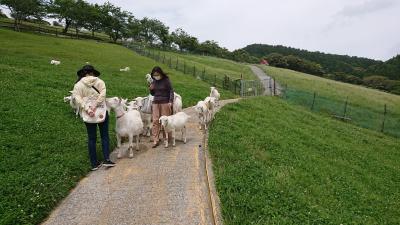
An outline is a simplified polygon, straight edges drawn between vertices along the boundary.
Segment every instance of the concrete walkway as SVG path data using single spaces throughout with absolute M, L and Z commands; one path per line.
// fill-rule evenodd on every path
M 193 108 L 183 110 L 191 116 L 187 128 L 187 144 L 177 140 L 176 146 L 166 149 L 161 145 L 156 148 L 152 149 L 148 138 L 141 138 L 140 151 L 135 152 L 133 159 L 125 158 L 117 160 L 115 151 L 111 156 L 118 164 L 113 168 L 107 169 L 103 168 L 88 174 L 51 214 L 43 224 L 65 225 L 82 224 L 92 225 L 97 224 L 111 224 L 115 225 L 130 224 L 136 224 L 140 225 L 153 224 L 189 225 L 194 224 L 218 224 L 219 210 L 216 204 L 215 188 L 212 183 L 210 189 L 206 168 L 207 167 L 206 152 L 200 148 L 203 138 L 203 133 L 198 127 L 198 120 Z M 221 106 L 233 102 L 238 100 L 221 101 Z
M 263 83 L 265 90 L 263 94 L 263 95 L 267 95 L 269 96 L 274 95 L 274 88 L 276 88 L 275 90 L 275 94 L 278 95 L 280 95 L 282 89 L 278 82 L 274 81 L 274 79 L 266 74 L 265 72 L 258 67 L 254 65 L 250 65 L 250 67 L 252 71 L 260 80 Z M 276 85 L 276 87 L 273 86 Z

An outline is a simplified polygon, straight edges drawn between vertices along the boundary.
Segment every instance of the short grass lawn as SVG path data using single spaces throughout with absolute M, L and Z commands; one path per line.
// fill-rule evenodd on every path
M 319 114 L 312 113 L 302 107 L 291 105 L 277 98 L 265 97 L 258 97 L 225 106 L 217 115 L 210 129 L 209 142 L 209 149 L 212 157 L 217 189 L 222 203 L 222 210 L 225 224 L 392 224 L 400 224 L 400 140 L 380 133 L 337 121 Z

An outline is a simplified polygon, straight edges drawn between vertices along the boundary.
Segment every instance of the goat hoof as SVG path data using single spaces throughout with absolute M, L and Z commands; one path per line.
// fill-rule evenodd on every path
M 130 153 L 129 156 L 129 158 L 133 158 L 133 153 Z
M 118 160 L 119 159 L 122 157 L 120 153 L 117 155 Z

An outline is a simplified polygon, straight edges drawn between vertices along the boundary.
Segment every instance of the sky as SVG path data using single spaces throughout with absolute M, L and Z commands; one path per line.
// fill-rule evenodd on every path
M 199 0 L 195 1 L 175 0 L 109 0 L 113 4 L 133 13 L 135 17 L 140 18 L 147 17 L 159 19 L 169 27 L 171 31 L 180 27 L 190 34 L 196 37 L 201 41 L 210 40 L 215 40 L 222 46 L 232 50 L 245 47 L 250 44 L 257 43 L 287 46 L 315 51 L 364 57 L 382 60 L 390 59 L 400 53 L 400 0 L 264 0 Z M 86 0 L 92 3 L 103 3 L 105 0 Z
M 382 60 L 390 59 L 400 53 L 400 0 L 264 0 L 198 0 L 194 1 L 176 0 L 108 0 L 113 4 L 133 13 L 136 18 L 146 17 L 159 19 L 167 25 L 171 31 L 181 28 L 201 41 L 214 40 L 218 42 L 220 46 L 233 50 L 255 43 L 289 46 L 308 50 L 339 54 L 344 54 Z M 103 3 L 107 0 L 85 0 L 91 3 Z

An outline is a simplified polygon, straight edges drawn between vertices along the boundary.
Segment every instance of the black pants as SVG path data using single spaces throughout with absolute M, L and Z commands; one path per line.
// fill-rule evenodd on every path
M 87 129 L 88 139 L 88 146 L 89 156 L 92 167 L 95 167 L 97 164 L 96 144 L 97 132 L 97 126 L 99 126 L 100 134 L 101 138 L 102 148 L 103 155 L 105 160 L 109 160 L 109 134 L 108 129 L 109 117 L 107 112 L 104 122 L 100 123 L 85 123 Z

